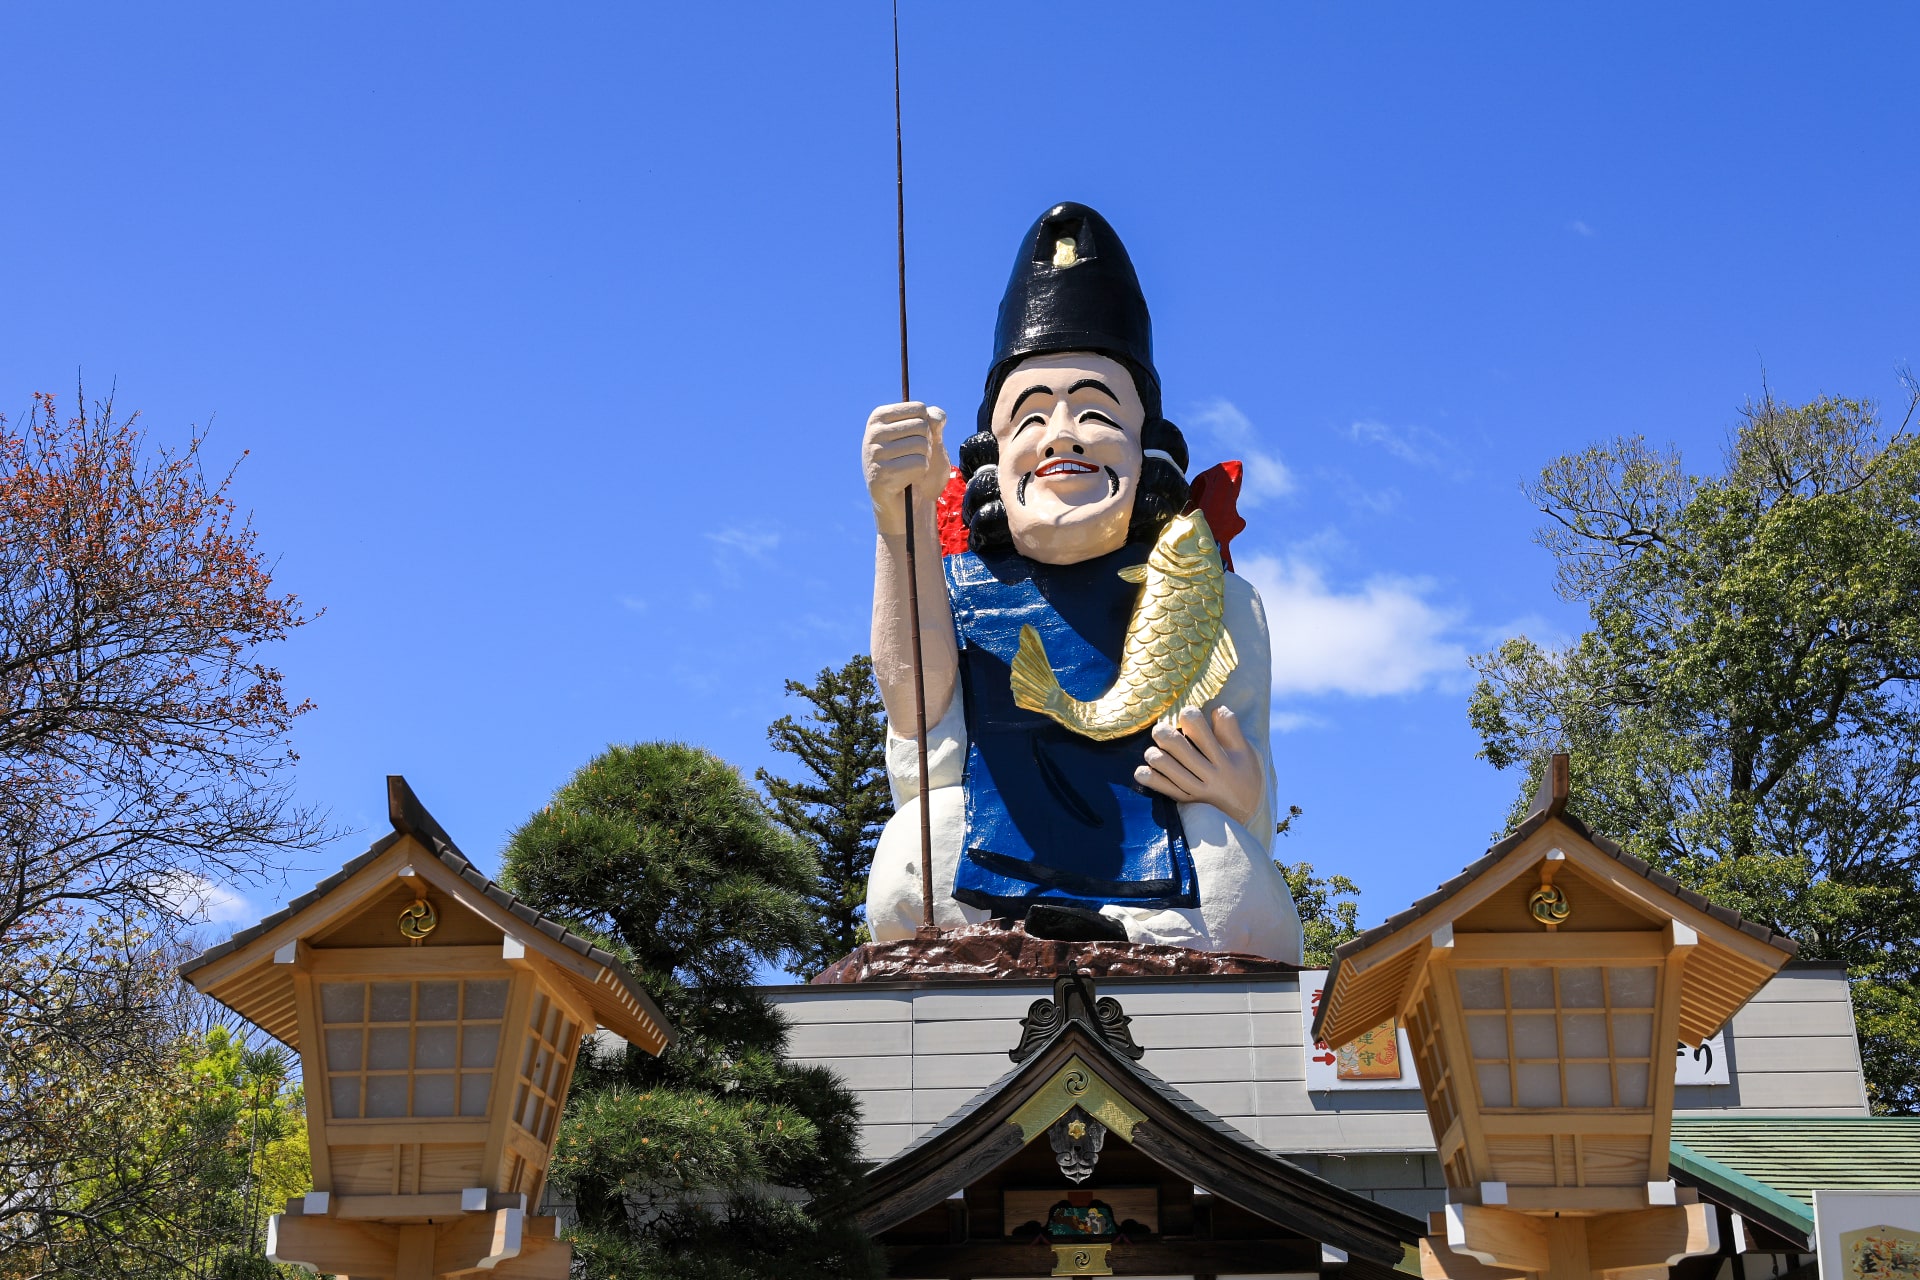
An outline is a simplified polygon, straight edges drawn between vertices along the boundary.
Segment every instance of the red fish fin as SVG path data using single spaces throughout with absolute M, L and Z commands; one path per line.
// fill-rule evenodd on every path
M 1246 520 L 1236 511 L 1243 478 L 1243 463 L 1238 460 L 1228 460 L 1215 465 L 1200 473 L 1191 483 L 1188 510 L 1198 510 L 1205 516 L 1219 546 L 1224 567 L 1232 571 L 1233 564 L 1229 549 L 1230 541 L 1246 528 Z

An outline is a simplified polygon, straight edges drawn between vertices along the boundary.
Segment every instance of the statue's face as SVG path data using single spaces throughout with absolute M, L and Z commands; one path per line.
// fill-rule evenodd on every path
M 999 486 L 1013 543 L 1021 554 L 1044 564 L 1071 564 L 1106 554 L 1125 545 L 1142 465 L 1141 435 L 1146 413 L 1131 376 L 1123 364 L 1090 352 L 1035 356 L 1020 363 L 1004 381 L 993 408 L 992 429 L 999 446 Z

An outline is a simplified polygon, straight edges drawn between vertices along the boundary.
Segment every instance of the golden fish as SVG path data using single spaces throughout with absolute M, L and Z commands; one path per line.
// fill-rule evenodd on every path
M 1145 563 L 1119 571 L 1123 580 L 1144 584 L 1129 621 L 1118 672 L 1112 686 L 1096 700 L 1082 701 L 1067 694 L 1052 670 L 1038 632 L 1024 625 L 1010 675 L 1016 705 L 1043 714 L 1081 735 L 1103 741 L 1130 735 L 1157 721 L 1171 724 L 1187 708 L 1198 708 L 1220 691 L 1239 660 L 1224 621 L 1224 567 L 1204 514 L 1194 512 L 1171 520 L 1155 543 Z

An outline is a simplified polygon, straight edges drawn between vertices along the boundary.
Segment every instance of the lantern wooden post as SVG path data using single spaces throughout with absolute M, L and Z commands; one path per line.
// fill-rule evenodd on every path
M 1720 1028 L 1798 949 L 1790 938 L 1711 903 L 1593 834 L 1566 811 L 1569 759 L 1556 755 L 1526 821 L 1481 859 L 1430 896 L 1338 949 L 1316 1025 L 1316 1036 L 1337 1048 L 1395 1016 L 1405 1023 L 1450 1197 L 1420 1251 L 1426 1280 L 1484 1280 L 1524 1273 L 1560 1280 L 1657 1280 L 1679 1258 L 1718 1249 L 1714 1217 L 1667 1177 L 1677 1044 L 1696 1046 Z
M 616 958 L 519 901 L 471 866 L 398 776 L 388 778 L 391 834 L 289 907 L 182 966 L 183 977 L 300 1053 L 315 1188 L 271 1220 L 268 1258 L 332 1274 L 392 1280 L 423 1280 L 481 1269 L 497 1280 L 566 1280 L 571 1258 L 552 1217 L 535 1217 L 580 1039 L 598 1025 L 657 1055 L 673 1035 L 657 1007 Z

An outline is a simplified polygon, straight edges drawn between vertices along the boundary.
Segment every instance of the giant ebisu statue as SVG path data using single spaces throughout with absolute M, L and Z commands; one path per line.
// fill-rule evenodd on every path
M 922 918 L 919 804 L 930 805 L 935 921 L 942 928 L 1019 920 L 1028 934 L 1059 939 L 1148 943 L 1300 961 L 1301 927 L 1285 881 L 1272 862 L 1274 788 L 1269 746 L 1270 668 L 1267 622 L 1257 592 L 1223 565 L 1223 549 L 1192 491 L 1185 440 L 1163 413 L 1148 308 L 1126 248 L 1106 219 L 1083 204 L 1050 208 L 1024 237 L 1000 309 L 975 431 L 959 443 L 959 469 L 950 467 L 946 412 L 915 401 L 875 408 L 863 433 L 862 460 L 878 529 L 872 633 L 874 667 L 891 726 L 889 767 L 897 808 L 877 847 L 867 901 L 875 942 L 912 938 Z M 948 489 L 945 501 L 915 503 L 930 786 L 918 779 L 903 489 L 930 498 Z

